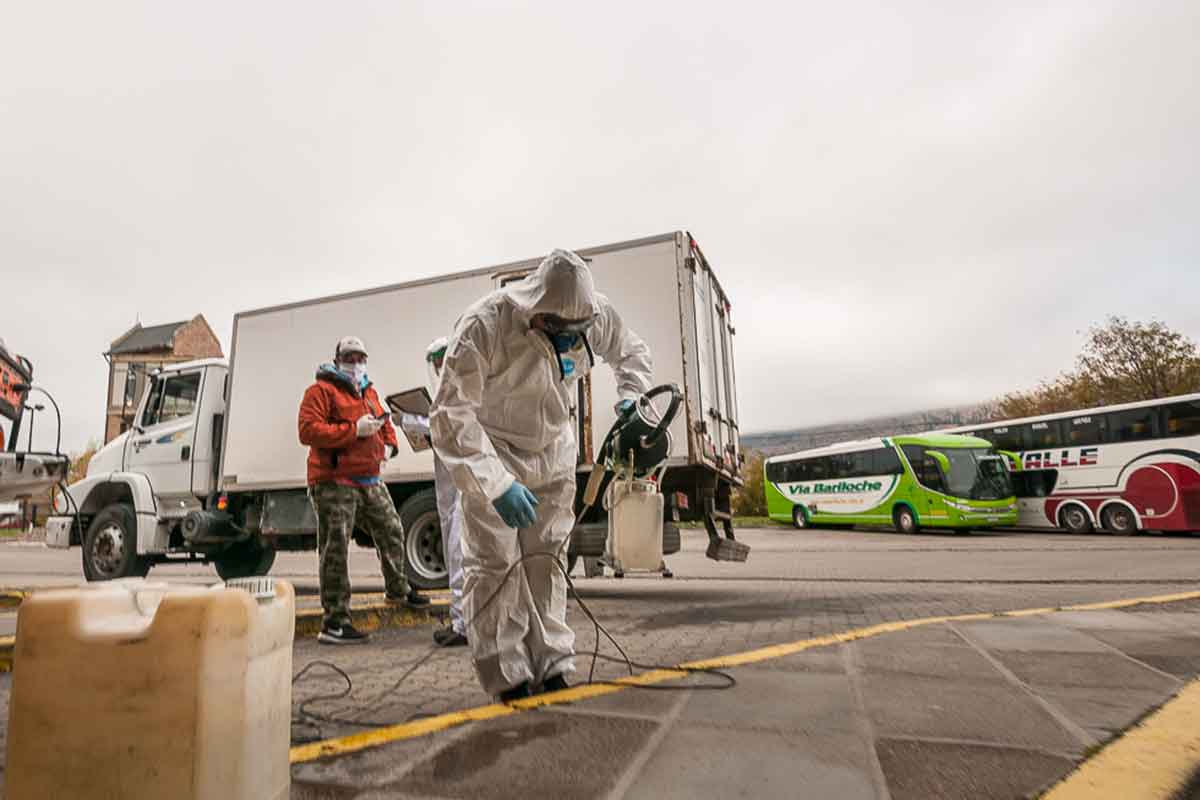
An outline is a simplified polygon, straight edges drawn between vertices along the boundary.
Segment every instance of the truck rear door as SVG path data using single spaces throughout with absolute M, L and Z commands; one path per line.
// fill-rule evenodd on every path
M 700 396 L 697 404 L 702 417 L 699 428 L 705 459 L 730 472 L 736 473 L 739 444 L 736 417 L 736 408 L 729 303 L 694 240 L 689 237 L 690 249 L 689 264 L 695 277 L 692 281 L 697 354 L 696 358 Z

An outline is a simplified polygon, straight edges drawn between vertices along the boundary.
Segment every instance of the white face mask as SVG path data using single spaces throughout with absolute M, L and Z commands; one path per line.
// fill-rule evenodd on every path
M 352 377 L 356 385 L 361 385 L 367 374 L 367 368 L 365 363 L 359 363 L 353 364 L 347 363 L 343 363 L 338 365 L 341 371 Z

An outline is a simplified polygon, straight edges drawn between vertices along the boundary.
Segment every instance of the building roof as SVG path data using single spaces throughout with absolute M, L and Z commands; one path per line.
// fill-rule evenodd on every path
M 169 349 L 173 346 L 175 333 L 191 320 L 177 322 L 147 327 L 143 327 L 139 322 L 110 345 L 109 355 L 147 352 L 156 350 Z

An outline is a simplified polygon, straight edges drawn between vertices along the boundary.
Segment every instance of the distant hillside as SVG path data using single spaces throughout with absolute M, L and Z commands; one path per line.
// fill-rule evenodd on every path
M 978 405 L 928 410 L 920 412 L 786 430 L 743 434 L 741 440 L 743 448 L 772 455 L 813 448 L 850 440 L 906 433 L 914 433 L 984 421 L 988 419 L 987 407 Z

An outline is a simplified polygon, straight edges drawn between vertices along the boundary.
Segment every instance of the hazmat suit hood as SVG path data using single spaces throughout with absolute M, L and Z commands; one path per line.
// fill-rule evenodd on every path
M 440 351 L 445 352 L 449 343 L 449 338 L 444 336 L 434 339 L 427 348 L 425 357 L 428 379 L 428 386 L 431 398 L 436 396 L 440 382 L 440 372 L 435 366 L 433 362 L 434 356 Z
M 509 300 L 527 321 L 537 314 L 552 314 L 570 320 L 592 319 L 600 315 L 602 309 L 594 285 L 592 274 L 586 262 L 574 252 L 555 248 L 540 264 L 536 270 L 522 280 L 503 290 Z

